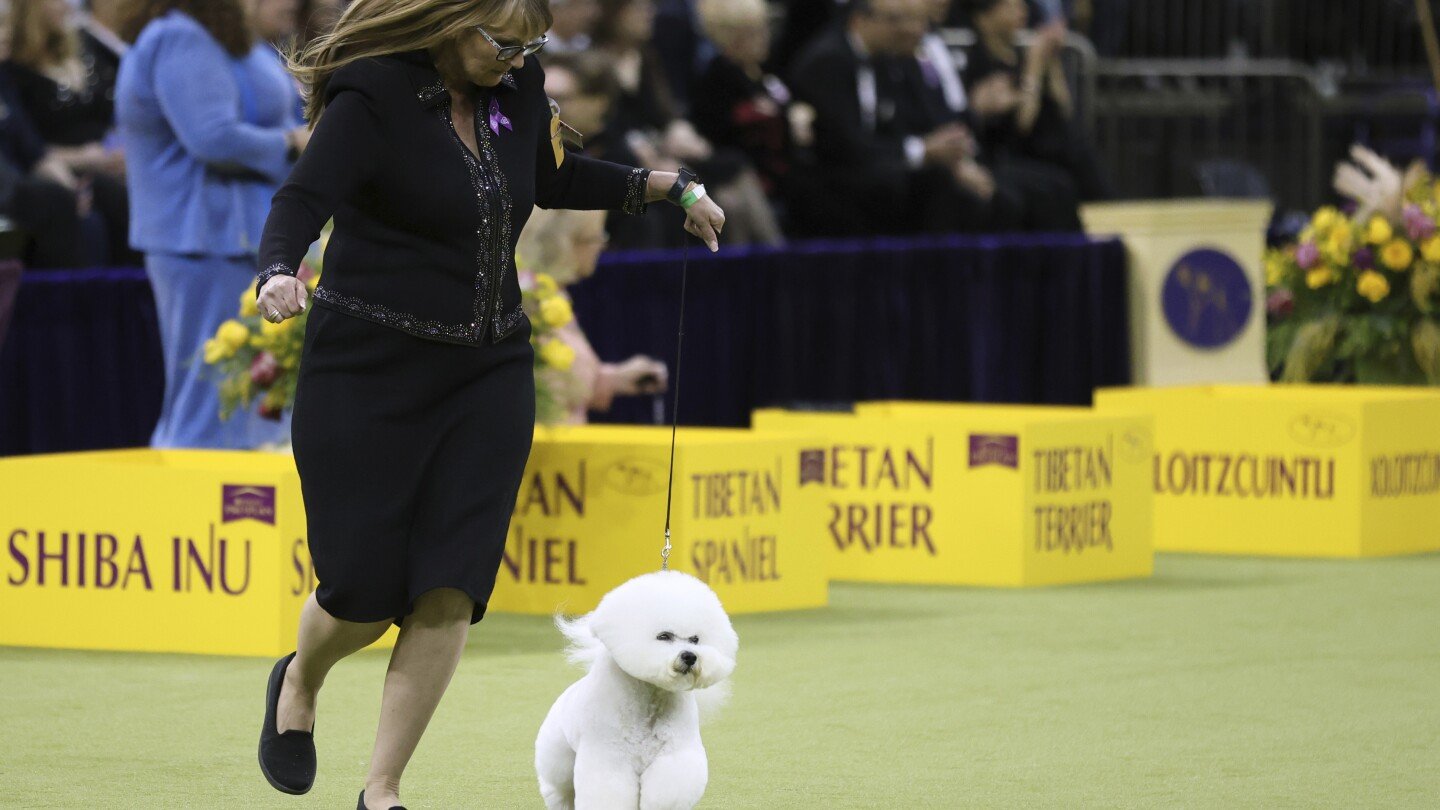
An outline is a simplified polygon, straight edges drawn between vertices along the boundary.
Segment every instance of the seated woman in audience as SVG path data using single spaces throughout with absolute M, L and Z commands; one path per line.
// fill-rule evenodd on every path
M 1097 156 L 1073 123 L 1074 107 L 1060 57 L 1067 29 L 1062 19 L 1053 20 L 1038 31 L 1034 43 L 1022 53 L 1014 44 L 1016 35 L 1026 27 L 1029 11 L 1024 0 L 968 0 L 979 42 L 970 54 L 964 77 L 981 119 L 983 146 L 999 153 L 1007 152 L 1061 166 L 1071 175 L 1083 201 L 1109 197 L 1109 186 L 1100 170 Z
M 778 244 L 783 238 L 759 179 L 742 154 L 733 150 L 717 150 L 680 115 L 668 78 L 651 44 L 654 35 L 655 9 L 653 0 L 601 0 L 602 15 L 594 33 L 594 46 L 607 57 L 619 90 L 609 127 L 624 135 L 628 145 L 646 168 L 673 171 L 682 164 L 696 170 L 717 202 L 731 213 L 725 225 L 728 244 Z
M 522 281 L 528 288 L 536 272 L 550 275 L 562 288 L 593 275 L 599 256 L 608 242 L 604 212 L 535 209 L 517 245 L 517 257 L 524 262 Z M 665 364 L 643 355 L 636 355 L 619 364 L 601 362 L 576 319 L 560 329 L 560 338 L 575 351 L 575 361 L 567 377 L 556 381 L 555 388 L 564 401 L 569 424 L 585 424 L 588 411 L 608 411 L 615 397 L 658 393 L 666 389 L 668 373 Z
M 28 268 L 74 268 L 92 265 L 104 259 L 93 251 L 86 252 L 87 242 L 83 237 L 82 224 L 89 207 L 88 196 L 79 195 L 79 181 L 66 165 L 52 155 L 22 107 L 18 94 L 8 76 L 0 71 L 0 214 L 13 220 L 26 234 L 28 243 L 20 257 Z M 10 41 L 8 8 L 0 3 L 0 62 L 7 58 Z
M 543 59 L 545 71 L 545 92 L 558 106 L 567 128 L 567 139 L 575 149 L 589 157 L 632 166 L 641 165 L 641 160 L 631 149 L 625 134 L 612 125 L 612 112 L 618 98 L 618 86 L 607 56 L 593 51 L 550 55 L 547 51 Z M 663 209 L 653 209 L 644 217 L 630 216 L 618 211 L 610 212 L 608 226 L 614 244 L 623 248 L 644 248 L 666 243 L 671 229 L 678 231 L 683 214 L 674 206 Z
M 289 421 L 271 422 L 244 410 L 221 422 L 217 386 L 196 354 L 224 321 L 235 317 L 242 302 L 252 302 L 256 255 L 271 199 L 309 139 L 308 131 L 296 117 L 296 90 L 290 77 L 251 24 L 242 0 L 157 0 L 139 5 L 125 32 L 135 42 L 121 66 L 117 95 L 119 122 L 130 154 L 129 183 L 136 204 L 133 244 L 145 253 L 145 266 L 155 295 L 166 374 L 166 389 L 152 447 L 251 448 L 289 438 Z
M 54 156 L 76 175 L 82 192 L 88 193 L 104 221 L 109 243 L 109 264 L 139 264 L 138 255 L 128 248 L 129 211 L 124 179 L 124 153 L 113 140 L 115 81 L 114 58 L 91 37 L 80 35 L 77 19 L 67 0 L 12 0 L 11 59 L 6 65 L 22 105 Z
M 806 141 L 809 129 L 798 112 L 804 108 L 792 107 L 790 91 L 781 80 L 763 69 L 770 55 L 771 34 L 765 0 L 700 0 L 699 11 L 703 27 L 718 51 L 698 80 L 696 96 L 704 102 L 695 106 L 692 116 L 699 132 L 717 146 L 734 148 L 743 152 L 757 171 L 767 194 L 774 198 L 782 196 L 792 164 L 793 131 Z

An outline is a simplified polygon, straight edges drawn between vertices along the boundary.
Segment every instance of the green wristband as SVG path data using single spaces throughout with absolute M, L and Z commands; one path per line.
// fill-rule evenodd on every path
M 697 185 L 695 188 L 687 192 L 682 196 L 681 203 L 681 207 L 687 210 L 705 196 L 704 185 Z

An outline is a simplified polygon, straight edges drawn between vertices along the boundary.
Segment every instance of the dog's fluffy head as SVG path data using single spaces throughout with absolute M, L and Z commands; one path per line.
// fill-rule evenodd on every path
M 635 678 L 671 692 L 708 688 L 725 680 L 734 670 L 739 640 L 717 596 L 704 582 L 684 572 L 666 571 L 643 575 L 627 581 L 604 596 L 595 611 L 572 622 L 557 618 L 557 624 L 571 641 L 570 658 L 580 663 L 591 664 L 602 652 L 607 652 L 624 672 Z

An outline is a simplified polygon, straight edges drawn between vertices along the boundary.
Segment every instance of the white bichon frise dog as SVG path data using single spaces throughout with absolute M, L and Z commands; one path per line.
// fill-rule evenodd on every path
M 720 685 L 734 670 L 739 640 L 716 594 L 700 580 L 682 572 L 664 571 L 636 577 L 606 594 L 593 612 L 572 621 L 557 617 L 556 624 L 569 640 L 569 660 L 588 666 L 588 673 L 564 692 L 551 707 L 536 739 L 536 766 L 541 793 L 549 810 L 683 810 L 694 807 L 704 794 L 709 770 L 699 731 L 701 711 L 714 708 L 724 701 L 726 685 Z

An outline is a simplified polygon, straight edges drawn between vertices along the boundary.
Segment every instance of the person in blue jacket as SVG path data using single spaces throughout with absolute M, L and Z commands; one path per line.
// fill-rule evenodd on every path
M 163 0 L 139 4 L 124 33 L 136 43 L 122 59 L 116 90 L 117 122 L 127 151 L 129 191 L 133 209 L 130 233 L 132 246 L 145 254 L 146 270 L 154 290 L 167 376 L 161 415 L 150 444 L 156 447 L 248 448 L 289 438 L 289 420 L 268 421 L 251 412 L 238 411 L 222 423 L 217 382 L 207 371 L 200 350 L 222 322 L 237 315 L 242 290 L 252 284 L 260 234 L 273 196 L 309 139 L 296 116 L 296 89 L 269 44 L 259 39 L 249 25 L 240 0 Z

